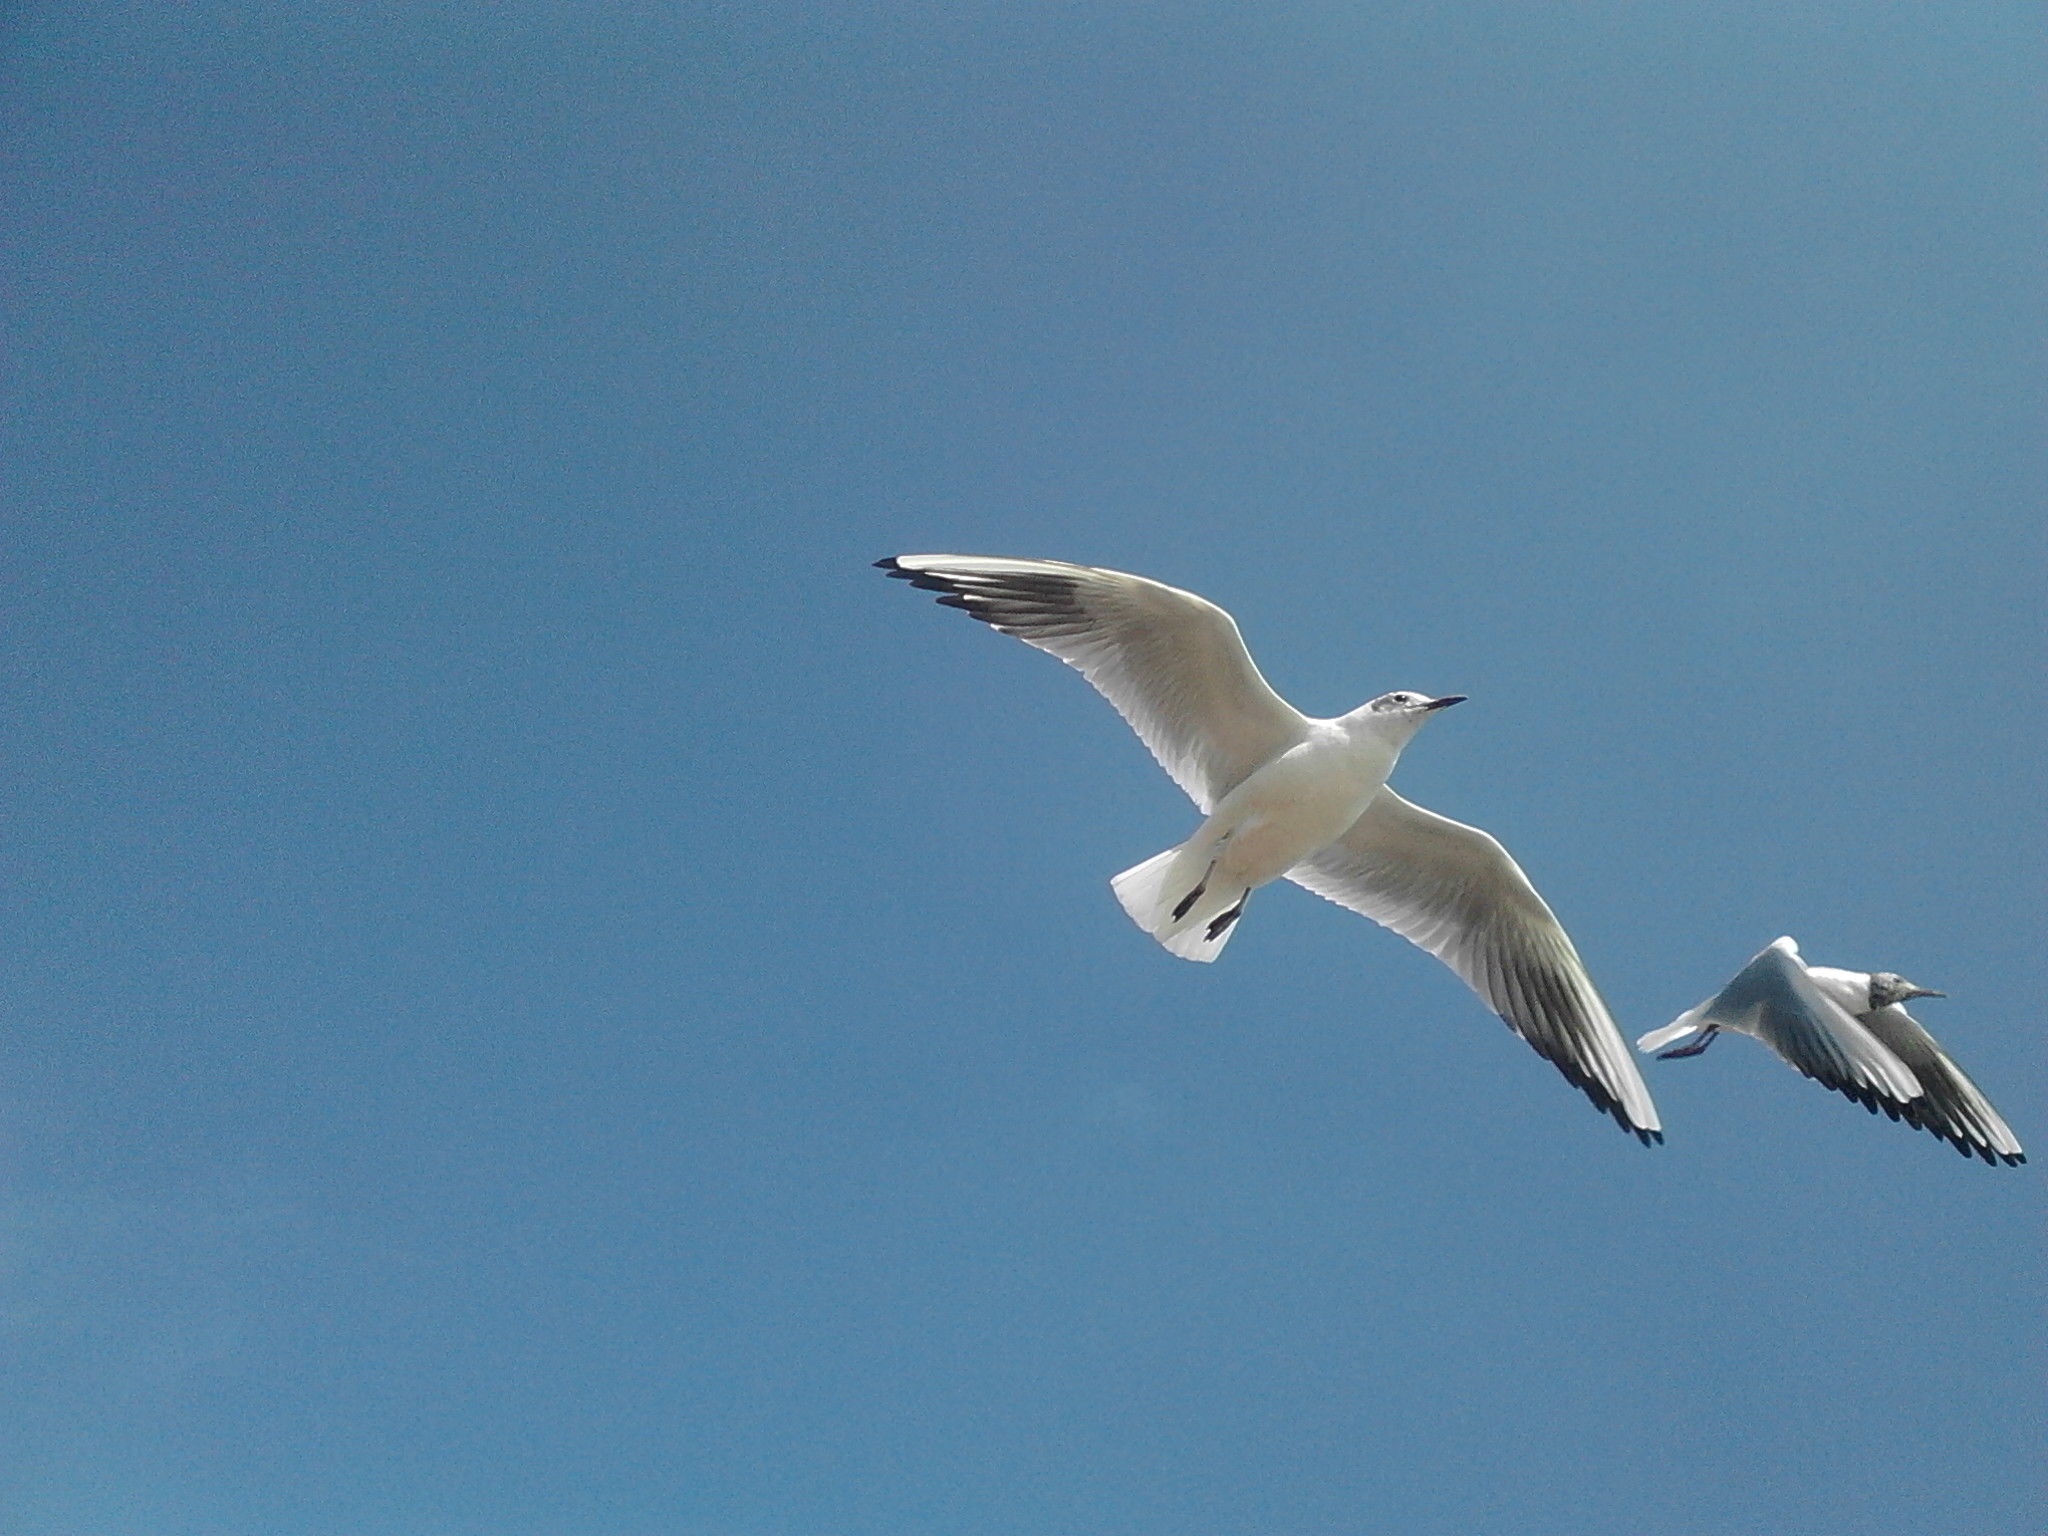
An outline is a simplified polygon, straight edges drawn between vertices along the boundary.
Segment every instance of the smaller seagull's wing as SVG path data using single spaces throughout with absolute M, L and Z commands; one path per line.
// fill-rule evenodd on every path
M 1988 1163 L 2020 1164 L 2026 1161 L 2021 1145 L 1997 1111 L 1926 1030 L 1903 1007 L 1894 1004 L 1868 1014 L 1862 1022 L 1868 1030 L 1915 1073 L 1925 1093 L 1901 1106 L 1898 1117 L 1949 1141 L 1966 1157 L 1974 1153 Z
M 1287 873 L 1290 880 L 1397 932 L 1446 963 L 1513 1029 L 1606 1113 L 1645 1143 L 1662 1140 L 1659 1117 L 1636 1064 L 1568 936 L 1516 863 L 1490 834 L 1422 809 L 1386 787 L 1341 839 Z
M 1681 1017 L 1696 1028 L 1715 1027 L 1752 1035 L 1803 1074 L 1875 1112 L 1881 1108 L 1896 1115 L 1923 1091 L 1915 1073 L 1852 1015 L 1826 996 L 1811 978 L 1792 938 L 1782 937 L 1759 953 L 1713 998 Z M 1643 1038 L 1646 1044 L 1669 1032 L 1657 1031 Z
M 1123 715 L 1159 762 L 1205 814 L 1241 780 L 1306 737 L 1307 721 L 1271 689 L 1255 666 L 1229 613 L 1198 596 L 1136 575 L 1054 561 L 925 554 L 896 556 L 876 563 L 891 575 L 944 595 L 937 599 L 1065 661 L 1080 671 Z

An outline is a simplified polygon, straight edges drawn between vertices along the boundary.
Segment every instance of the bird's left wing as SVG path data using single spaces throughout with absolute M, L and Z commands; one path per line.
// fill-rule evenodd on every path
M 1645 1143 L 1663 1140 L 1657 1111 L 1632 1056 L 1568 936 L 1529 881 L 1498 841 L 1483 831 L 1427 811 L 1386 788 L 1344 836 L 1287 874 L 1289 879 L 1402 935 L 1449 965 L 1513 1029 L 1604 1111 Z
M 2007 1124 L 1972 1081 L 1931 1036 L 1901 1005 L 1893 1004 L 1864 1015 L 1862 1025 L 1913 1071 L 1925 1092 L 1899 1106 L 1896 1117 L 1951 1142 L 1966 1157 L 1974 1153 L 1989 1163 L 2023 1164 L 2026 1160 L 2022 1147 Z
M 1074 666 L 1113 704 L 1165 769 L 1205 814 L 1244 778 L 1305 739 L 1309 723 L 1267 684 L 1248 653 L 1234 620 L 1225 610 L 1195 594 L 1127 573 L 1055 561 L 935 554 L 894 556 L 876 563 L 891 575 L 940 594 L 939 600 Z

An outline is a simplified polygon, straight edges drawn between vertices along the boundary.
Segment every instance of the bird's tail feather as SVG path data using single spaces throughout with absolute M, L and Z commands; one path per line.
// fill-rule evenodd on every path
M 1708 1028 L 1711 1021 L 1707 1017 L 1709 1005 L 1703 1004 L 1686 1012 L 1670 1024 L 1646 1033 L 1637 1040 L 1637 1049 L 1644 1053 L 1654 1053 L 1686 1036 Z
M 1210 880 L 1214 859 L 1183 844 L 1167 850 L 1115 876 L 1110 883 L 1118 899 L 1135 923 L 1177 956 L 1199 962 L 1213 962 L 1231 936 L 1250 892 L 1246 886 Z

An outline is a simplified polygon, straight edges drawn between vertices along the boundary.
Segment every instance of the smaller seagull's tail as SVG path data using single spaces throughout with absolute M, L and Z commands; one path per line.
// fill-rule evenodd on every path
M 1249 888 L 1210 879 L 1214 853 L 1199 854 L 1185 844 L 1169 849 L 1115 876 L 1110 883 L 1119 901 L 1134 922 L 1175 955 L 1197 962 L 1213 962 L 1232 934 L 1250 893 Z
M 1643 1034 L 1636 1043 L 1639 1053 L 1654 1053 L 1684 1037 L 1710 1028 L 1712 1021 L 1707 1017 L 1712 1002 L 1702 1004 L 1686 1012 L 1670 1024 Z

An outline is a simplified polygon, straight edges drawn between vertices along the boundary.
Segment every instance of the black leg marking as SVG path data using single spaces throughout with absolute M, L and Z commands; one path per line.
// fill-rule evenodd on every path
M 1208 942 L 1215 942 L 1243 913 L 1250 891 L 1246 890 L 1232 907 L 1221 914 L 1208 925 L 1205 936 Z
M 1703 1053 L 1717 1036 L 1719 1032 L 1716 1027 L 1708 1027 L 1698 1040 L 1688 1045 L 1660 1052 L 1657 1059 L 1669 1060 L 1695 1056 Z
M 1215 866 L 1213 859 L 1200 881 L 1172 911 L 1172 919 L 1176 921 L 1181 920 L 1206 891 L 1207 881 Z

